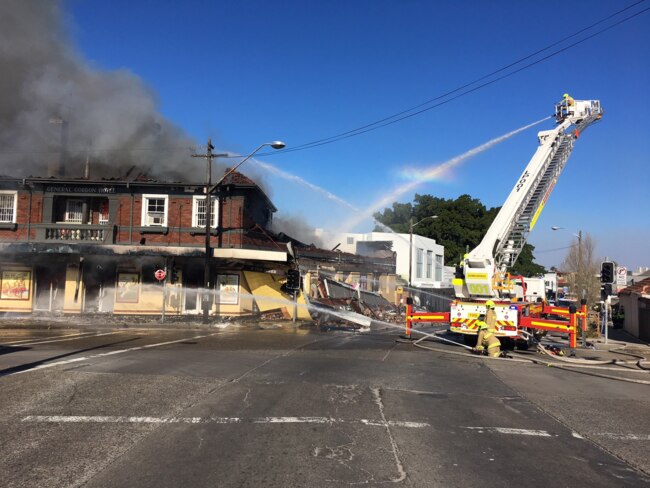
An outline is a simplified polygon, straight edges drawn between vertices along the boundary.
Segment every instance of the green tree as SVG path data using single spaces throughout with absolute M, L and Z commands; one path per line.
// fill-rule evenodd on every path
M 487 208 L 478 200 L 466 194 L 462 195 L 455 199 L 447 199 L 426 195 L 415 194 L 414 203 L 393 203 L 392 207 L 374 214 L 375 220 L 399 233 L 409 233 L 409 223 L 411 216 L 416 221 L 432 215 L 438 215 L 437 219 L 426 220 L 417 226 L 417 234 L 434 239 L 445 248 L 445 263 L 449 265 L 455 265 L 467 250 L 475 248 L 480 242 L 501 207 Z M 534 263 L 533 246 L 526 244 L 514 268 L 514 273 L 521 274 L 528 276 L 539 275 L 545 271 L 543 267 Z M 378 225 L 374 230 L 382 231 Z

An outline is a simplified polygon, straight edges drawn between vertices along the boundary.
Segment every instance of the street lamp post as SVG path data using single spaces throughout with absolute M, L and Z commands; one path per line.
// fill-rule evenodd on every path
M 228 156 L 228 154 L 212 154 L 214 147 L 209 138 L 207 148 L 207 154 L 203 155 L 191 155 L 194 157 L 202 157 L 206 158 L 207 162 L 206 185 L 205 190 L 206 197 L 205 206 L 205 246 L 203 296 L 201 301 L 203 313 L 203 323 L 207 324 L 209 320 L 210 304 L 210 268 L 211 246 L 212 194 L 222 183 L 226 178 L 261 149 L 266 146 L 270 146 L 274 149 L 281 149 L 285 147 L 285 142 L 277 141 L 262 144 L 243 159 L 233 168 L 228 171 L 213 185 L 211 176 L 212 170 L 212 159 L 215 158 Z
M 586 279 L 585 281 L 586 268 L 583 264 L 582 237 L 582 229 L 577 232 L 572 234 L 578 239 L 578 253 L 576 275 L 576 293 L 580 288 L 582 298 L 581 302 L 583 306 L 587 303 L 586 298 Z M 587 318 L 585 315 L 581 320 L 583 321 L 582 332 L 582 343 L 586 348 L 586 322 Z M 562 230 L 566 230 L 565 228 L 557 226 L 551 226 L 552 231 Z
M 437 215 L 432 215 L 434 216 L 429 216 L 422 219 L 417 222 L 413 222 L 414 218 L 412 216 L 409 223 L 409 262 L 408 283 L 409 291 L 412 286 L 412 262 L 413 240 L 413 230 L 415 226 L 426 220 L 430 219 L 434 219 L 438 217 Z

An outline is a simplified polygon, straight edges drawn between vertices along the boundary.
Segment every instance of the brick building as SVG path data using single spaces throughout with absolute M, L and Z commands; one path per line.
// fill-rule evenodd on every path
M 205 264 L 206 199 L 203 185 L 157 181 L 140 175 L 136 178 L 90 180 L 60 177 L 38 178 L 0 177 L 0 312 L 150 314 L 190 315 L 201 313 Z M 209 308 L 211 315 L 245 315 L 267 310 L 289 308 L 282 303 L 291 298 L 280 290 L 288 268 L 296 265 L 287 252 L 288 237 L 275 235 L 269 229 L 276 208 L 257 184 L 241 173 L 231 172 L 213 195 L 211 215 Z M 310 255 L 309 269 L 320 267 L 313 257 L 319 255 L 328 266 L 337 261 L 341 269 L 378 282 L 380 273 L 390 277 L 395 263 L 358 260 L 357 256 L 341 260 L 341 255 L 297 243 L 295 257 Z M 166 270 L 166 276 L 162 281 L 155 278 L 157 270 Z M 260 292 L 268 297 L 270 289 L 274 299 L 259 301 Z M 301 318 L 310 317 L 305 306 L 298 311 Z

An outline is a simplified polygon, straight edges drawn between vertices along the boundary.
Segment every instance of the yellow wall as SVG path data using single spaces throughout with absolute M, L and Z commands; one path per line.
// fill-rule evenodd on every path
M 245 277 L 259 310 L 263 312 L 278 309 L 283 309 L 284 314 L 293 318 L 293 311 L 294 307 L 292 299 L 290 296 L 281 292 L 280 288 L 286 281 L 285 277 L 280 277 L 267 273 L 263 273 L 244 271 Z M 304 295 L 302 292 L 298 298 L 297 319 L 311 320 L 311 316 L 307 310 Z
M 250 288 L 241 273 L 234 271 L 230 271 L 226 273 L 217 273 L 217 277 L 215 279 L 215 288 L 218 293 L 218 277 L 225 275 L 235 275 L 239 276 L 239 287 L 237 291 L 239 295 L 237 304 L 229 304 L 219 303 L 220 298 L 218 294 L 216 294 L 216 299 L 212 309 L 213 313 L 222 316 L 243 315 L 252 313 L 253 307 L 253 301 L 251 294 Z
M 64 313 L 80 313 L 82 309 L 84 291 L 83 280 L 80 280 L 79 284 L 79 288 L 77 296 L 77 301 L 74 300 L 76 286 L 79 269 L 79 265 L 67 265 L 65 282 L 64 303 L 64 307 L 63 309 Z

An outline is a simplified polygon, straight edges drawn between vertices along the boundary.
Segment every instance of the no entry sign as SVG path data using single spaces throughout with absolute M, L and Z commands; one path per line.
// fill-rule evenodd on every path
M 155 271 L 154 275 L 157 280 L 160 281 L 164 280 L 166 276 L 166 271 L 163 269 L 159 269 Z

